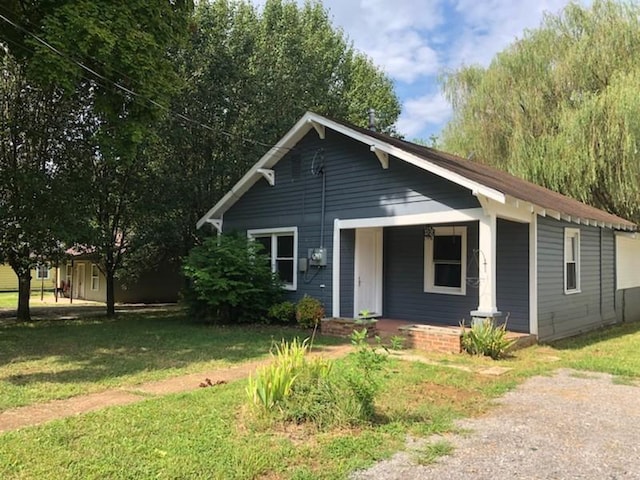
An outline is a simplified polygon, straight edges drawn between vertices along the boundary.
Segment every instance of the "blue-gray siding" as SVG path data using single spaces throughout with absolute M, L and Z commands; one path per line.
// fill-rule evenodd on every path
M 617 319 L 618 322 L 627 322 L 640 321 L 640 287 L 618 290 L 616 290 L 615 299 Z
M 384 316 L 389 318 L 415 321 L 419 323 L 429 323 L 457 325 L 463 320 L 470 321 L 470 312 L 478 307 L 478 292 L 477 288 L 478 264 L 474 251 L 478 249 L 478 222 L 455 224 L 467 226 L 467 257 L 469 282 L 466 287 L 466 296 L 428 293 L 424 293 L 424 235 L 422 226 L 384 228 L 383 244 L 384 252 L 384 289 L 383 310 Z
M 496 260 L 497 276 L 497 306 L 501 312 L 509 330 L 520 332 L 529 332 L 529 224 L 519 223 L 498 219 L 497 224 L 497 256 Z
M 262 178 L 224 214 L 223 230 L 244 232 L 248 229 L 297 226 L 299 230 L 299 256 L 304 257 L 308 248 L 319 247 L 321 241 L 328 250 L 328 265 L 318 271 L 314 269 L 305 277 L 299 272 L 297 291 L 289 295 L 294 300 L 306 294 L 321 298 L 327 309 L 331 309 L 331 296 L 333 225 L 335 218 L 345 219 L 389 216 L 473 208 L 479 207 L 478 201 L 468 190 L 392 157 L 388 169 L 384 170 L 368 146 L 327 129 L 325 141 L 320 139 L 314 130 L 308 133 L 275 167 L 276 184 L 272 187 Z M 312 173 L 323 166 L 326 177 L 326 209 L 324 225 L 324 236 L 320 240 L 322 176 Z M 341 310 L 349 308 L 348 301 L 353 302 L 352 292 L 344 291 L 341 295 Z
M 538 337 L 543 340 L 550 340 L 577 334 L 599 326 L 615 322 L 615 311 L 612 307 L 615 301 L 614 280 L 613 270 L 615 263 L 613 244 L 613 231 L 558 221 L 547 217 L 539 217 L 538 223 Z M 564 230 L 566 228 L 580 228 L 580 293 L 564 294 Z

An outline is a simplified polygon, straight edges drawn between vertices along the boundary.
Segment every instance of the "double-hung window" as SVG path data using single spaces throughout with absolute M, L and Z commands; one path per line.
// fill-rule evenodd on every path
M 99 290 L 99 269 L 97 265 L 92 263 L 91 268 L 91 290 L 94 291 Z
M 288 227 L 284 228 L 248 230 L 248 237 L 259 243 L 264 247 L 264 251 L 269 258 L 272 272 L 277 273 L 284 284 L 284 288 L 288 290 L 296 290 L 297 286 L 297 271 L 296 267 L 297 249 L 297 227 Z
M 580 230 L 575 228 L 564 228 L 564 290 L 565 294 L 577 293 L 580 292 Z
M 49 266 L 46 264 L 38 264 L 36 267 L 36 279 L 39 280 L 48 280 L 49 278 Z
M 434 293 L 466 295 L 467 238 L 467 228 L 463 226 L 437 227 L 432 230 L 432 234 L 424 238 L 424 292 Z

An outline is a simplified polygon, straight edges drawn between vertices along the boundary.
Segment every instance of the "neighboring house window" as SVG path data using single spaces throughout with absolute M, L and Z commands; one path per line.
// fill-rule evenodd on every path
M 91 290 L 99 290 L 99 270 L 97 265 L 92 263 L 91 268 Z
M 38 264 L 36 268 L 36 279 L 41 280 L 45 280 L 49 279 L 49 266 L 46 264 Z
M 424 291 L 431 293 L 466 295 L 467 237 L 467 227 L 455 227 L 437 227 L 433 229 L 433 236 L 425 237 L 424 242 Z
M 565 285 L 564 290 L 566 294 L 575 293 L 580 292 L 580 230 L 573 228 L 564 228 L 564 275 Z
M 264 250 L 269 257 L 272 272 L 277 273 L 285 285 L 285 289 L 290 290 L 296 290 L 297 286 L 297 270 L 295 266 L 297 255 L 297 227 L 286 227 L 288 228 L 265 229 L 248 230 L 248 236 L 263 245 Z

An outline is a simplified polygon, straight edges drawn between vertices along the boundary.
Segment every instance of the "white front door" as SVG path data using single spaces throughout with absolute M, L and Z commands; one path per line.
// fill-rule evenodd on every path
M 365 310 L 373 314 L 382 315 L 382 249 L 383 241 L 382 228 L 361 228 L 356 230 L 354 277 L 354 317 L 358 316 L 361 311 Z

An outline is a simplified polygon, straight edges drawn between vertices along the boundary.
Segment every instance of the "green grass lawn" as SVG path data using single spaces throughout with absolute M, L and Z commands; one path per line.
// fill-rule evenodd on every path
M 0 292 L 0 309 L 17 309 L 18 299 L 18 292 Z M 53 291 L 49 290 L 44 290 L 43 297 L 47 306 L 64 305 L 69 305 L 69 300 L 67 299 L 60 298 L 58 303 L 55 303 L 55 299 Z M 36 306 L 45 305 L 41 301 L 41 292 L 39 291 L 32 290 L 30 298 L 30 306 Z
M 0 410 L 117 387 L 125 387 L 148 381 L 230 365 L 264 356 L 269 352 L 272 339 L 290 338 L 306 334 L 298 329 L 282 327 L 218 327 L 188 322 L 180 311 L 149 314 L 128 313 L 113 320 L 98 317 L 81 320 L 49 321 L 0 326 Z
M 149 399 L 137 404 L 113 408 L 0 435 L 0 479 L 75 478 L 202 478 L 239 479 L 262 478 L 319 479 L 346 478 L 353 469 L 365 466 L 403 448 L 407 433 L 420 436 L 452 430 L 455 418 L 477 415 L 491 407 L 493 399 L 532 375 L 549 373 L 556 368 L 563 367 L 604 371 L 636 379 L 640 378 L 640 327 L 640 323 L 615 327 L 549 346 L 537 346 L 516 352 L 513 357 L 495 363 L 489 359 L 450 355 L 428 355 L 431 365 L 390 359 L 386 367 L 383 390 L 376 404 L 377 420 L 371 426 L 341 427 L 319 432 L 302 426 L 280 425 L 267 429 L 251 420 L 247 405 L 244 380 L 187 393 Z M 83 360 L 76 356 L 72 363 L 77 368 L 86 360 L 98 384 L 111 370 L 118 371 L 117 353 L 138 355 L 136 348 L 154 346 L 159 349 L 143 362 L 134 362 L 128 370 L 142 371 L 142 363 L 156 364 L 161 372 L 180 355 L 181 350 L 211 351 L 218 360 L 234 362 L 265 353 L 274 330 L 221 329 L 180 323 L 176 318 L 139 318 L 132 324 L 98 321 L 64 325 L 37 325 L 8 330 L 25 342 L 31 333 L 54 355 L 65 341 L 70 348 L 93 341 L 101 345 L 85 346 L 87 358 Z M 495 364 L 512 368 L 508 373 L 497 377 L 479 375 L 481 369 Z M 450 451 L 444 444 L 437 451 L 420 452 L 421 462 Z M 89 358 L 102 348 L 111 351 L 100 363 Z M 352 359 L 347 358 L 334 367 L 340 371 Z M 38 356 L 36 341 L 30 343 L 33 356 Z M 463 366 L 472 371 L 462 370 L 453 366 Z M 172 339 L 161 340 L 169 332 Z M 233 347 L 239 341 L 243 348 Z

